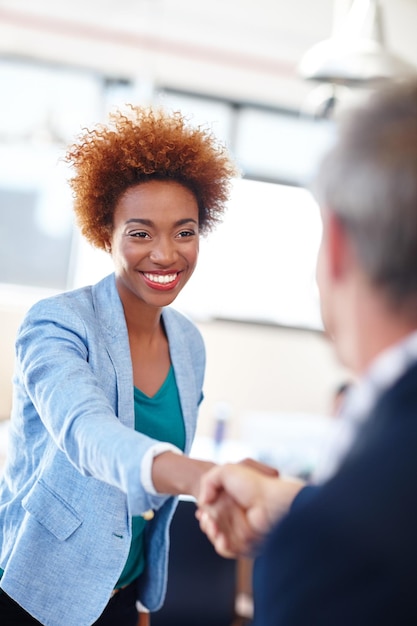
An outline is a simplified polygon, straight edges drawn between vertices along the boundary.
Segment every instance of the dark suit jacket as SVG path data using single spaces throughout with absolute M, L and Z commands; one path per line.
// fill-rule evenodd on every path
M 357 443 L 335 476 L 321 487 L 307 488 L 300 493 L 287 517 L 273 529 L 255 566 L 254 583 L 255 607 L 255 626 L 382 626 L 417 625 L 417 366 L 413 366 L 380 400 L 359 434 Z

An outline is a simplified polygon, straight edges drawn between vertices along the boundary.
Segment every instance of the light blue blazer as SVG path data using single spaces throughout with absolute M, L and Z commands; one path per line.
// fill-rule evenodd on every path
M 138 588 L 138 599 L 153 612 L 163 603 L 166 586 L 169 523 L 176 505 L 176 498 L 150 495 L 143 489 L 140 478 L 141 459 L 155 440 L 134 431 L 133 375 L 124 313 L 115 285 L 115 277 L 111 275 L 95 285 L 42 300 L 29 311 L 18 332 L 13 405 L 10 432 L 10 453 L 0 486 L 0 566 L 4 571 L 0 587 L 45 626 L 90 626 L 101 614 L 124 566 L 129 551 L 131 517 L 152 508 L 158 511 L 146 530 L 147 565 Z M 200 333 L 188 319 L 173 309 L 165 308 L 163 317 L 184 418 L 186 433 L 186 453 L 190 448 L 195 432 L 198 407 L 201 401 L 206 352 Z

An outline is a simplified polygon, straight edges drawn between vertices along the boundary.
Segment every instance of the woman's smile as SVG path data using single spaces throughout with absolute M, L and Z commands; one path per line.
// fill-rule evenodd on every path
M 141 272 L 144 277 L 145 281 L 151 288 L 161 290 L 169 290 L 175 288 L 179 282 L 180 278 L 181 272 L 172 272 L 168 273 L 154 272 Z

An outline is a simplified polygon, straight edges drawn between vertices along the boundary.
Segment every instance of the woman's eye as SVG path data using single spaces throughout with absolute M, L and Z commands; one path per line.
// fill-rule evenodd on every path
M 184 230 L 186 231 L 182 231 L 177 235 L 181 238 L 187 237 L 191 237 L 191 236 L 195 235 L 195 231 L 193 230 Z
M 138 238 L 145 238 L 149 237 L 148 233 L 147 233 L 144 231 L 134 231 L 127 234 L 131 237 Z

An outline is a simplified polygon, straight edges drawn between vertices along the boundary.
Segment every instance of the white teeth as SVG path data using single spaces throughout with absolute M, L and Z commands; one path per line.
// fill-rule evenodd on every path
M 176 279 L 178 273 L 165 275 L 146 273 L 144 271 L 144 276 L 149 280 L 152 282 L 160 284 L 168 284 L 172 282 Z

